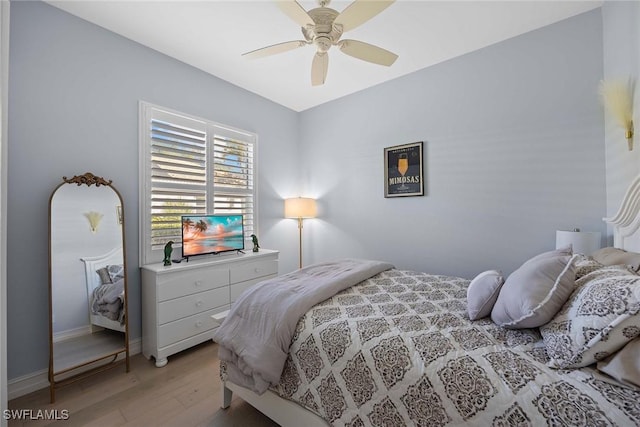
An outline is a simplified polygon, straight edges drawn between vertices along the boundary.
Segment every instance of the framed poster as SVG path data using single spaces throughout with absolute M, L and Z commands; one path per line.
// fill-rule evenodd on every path
M 385 176 L 384 197 L 390 197 L 417 196 L 424 196 L 423 162 L 423 141 L 384 148 L 384 168 Z

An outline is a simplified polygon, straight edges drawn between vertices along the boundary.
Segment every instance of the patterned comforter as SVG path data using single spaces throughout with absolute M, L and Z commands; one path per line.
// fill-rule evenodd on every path
M 498 327 L 489 318 L 470 322 L 466 312 L 466 292 L 469 280 L 398 270 L 388 270 L 338 294 L 313 308 L 300 319 L 280 383 L 275 391 L 283 397 L 297 402 L 335 426 L 437 426 L 441 425 L 508 426 L 522 425 L 577 426 L 625 426 L 640 425 L 640 392 L 608 381 L 594 369 L 558 370 L 545 366 L 548 359 L 538 329 L 509 330 Z

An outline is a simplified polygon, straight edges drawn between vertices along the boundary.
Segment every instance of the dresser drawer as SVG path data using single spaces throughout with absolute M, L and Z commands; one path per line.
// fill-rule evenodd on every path
M 159 303 L 158 319 L 158 323 L 162 324 L 170 322 L 205 311 L 229 304 L 229 292 L 226 286 L 215 289 L 186 296 L 166 301 Z
M 266 276 L 274 274 L 277 274 L 278 268 L 278 260 L 264 260 L 262 261 L 253 262 L 250 264 L 239 265 L 231 267 L 230 272 L 230 283 L 242 282 Z
M 205 291 L 229 285 L 229 269 L 197 269 L 197 270 L 186 272 L 182 272 L 178 274 L 172 273 L 160 276 L 157 285 L 158 301 L 163 301 Z
M 207 311 L 159 326 L 158 331 L 158 347 L 161 348 L 204 332 L 211 330 L 213 335 L 213 331 L 219 324 L 211 316 L 217 313 L 228 309 L 228 305 L 222 307 Z

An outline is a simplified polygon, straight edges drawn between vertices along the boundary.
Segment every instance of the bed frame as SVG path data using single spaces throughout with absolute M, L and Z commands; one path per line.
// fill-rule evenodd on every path
M 329 425 L 325 420 L 294 402 L 287 400 L 269 389 L 261 396 L 248 389 L 228 381 L 223 383 L 224 388 L 222 408 L 225 409 L 229 407 L 234 393 L 252 406 L 283 427 L 303 426 L 316 427 L 325 427 Z M 603 221 L 612 227 L 614 242 L 613 246 L 622 249 L 635 252 L 640 252 L 640 233 L 637 232 L 640 227 L 640 175 L 638 175 L 627 189 L 617 213 L 610 217 L 603 218 Z
M 104 328 L 118 331 L 125 332 L 125 326 L 116 321 L 107 318 L 103 316 L 92 313 L 90 301 L 93 290 L 102 284 L 99 276 L 95 271 L 108 265 L 123 264 L 123 251 L 121 247 L 118 247 L 105 254 L 97 256 L 81 258 L 85 266 L 85 271 L 87 291 L 87 299 L 89 302 L 89 312 L 91 332 L 101 330 L 97 328 Z
M 614 239 L 613 246 L 619 248 L 629 251 L 640 252 L 640 233 L 636 233 L 640 227 L 640 174 L 632 182 L 628 188 L 624 196 L 618 211 L 614 216 L 603 218 L 604 221 L 612 226 Z
M 281 426 L 326 427 L 330 425 L 322 418 L 294 402 L 283 398 L 271 390 L 267 390 L 264 394 L 260 395 L 246 388 L 228 381 L 224 383 L 222 408 L 225 409 L 229 407 L 234 393 L 245 401 Z

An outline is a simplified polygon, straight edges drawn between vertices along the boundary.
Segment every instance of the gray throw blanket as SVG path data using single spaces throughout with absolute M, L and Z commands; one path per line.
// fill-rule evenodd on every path
M 120 279 L 113 283 L 104 284 L 94 289 L 93 296 L 92 313 L 99 314 L 111 320 L 118 321 L 122 324 L 124 323 L 124 312 L 123 308 L 124 304 L 124 279 Z
M 342 261 L 317 264 L 260 283 L 244 292 L 234 304 L 225 320 L 218 329 L 213 339 L 220 344 L 219 359 L 227 362 L 227 376 L 233 382 L 262 394 L 272 385 L 278 384 L 299 319 L 312 307 L 345 289 L 388 269 L 393 268 L 391 264 L 377 261 L 348 259 Z

